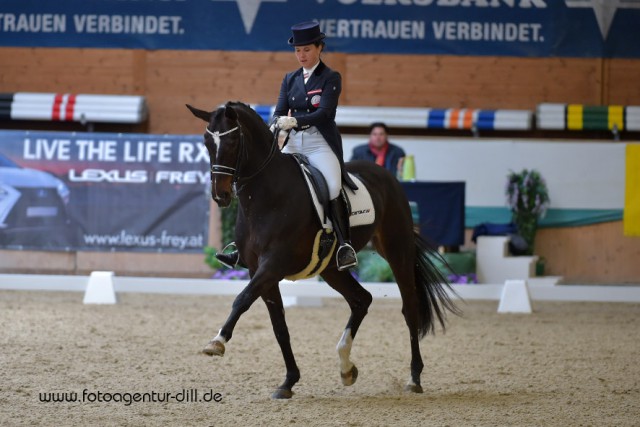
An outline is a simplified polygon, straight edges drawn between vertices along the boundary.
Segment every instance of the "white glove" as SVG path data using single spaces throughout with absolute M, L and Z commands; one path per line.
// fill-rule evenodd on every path
M 295 117 L 286 116 L 282 116 L 278 118 L 276 123 L 279 128 L 286 131 L 291 129 L 297 127 L 297 121 Z

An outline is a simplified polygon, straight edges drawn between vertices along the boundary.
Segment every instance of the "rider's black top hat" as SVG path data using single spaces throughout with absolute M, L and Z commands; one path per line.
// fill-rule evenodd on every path
M 293 36 L 288 41 L 288 45 L 299 46 L 308 45 L 322 40 L 325 38 L 325 34 L 320 31 L 319 23 L 315 21 L 308 21 L 296 24 L 291 27 Z

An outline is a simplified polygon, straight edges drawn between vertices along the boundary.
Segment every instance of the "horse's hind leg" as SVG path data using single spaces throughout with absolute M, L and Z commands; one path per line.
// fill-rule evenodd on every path
M 424 366 L 419 345 L 420 337 L 420 310 L 416 287 L 416 280 L 414 272 L 415 249 L 413 243 L 413 236 L 403 242 L 399 232 L 393 235 L 387 234 L 383 236 L 378 236 L 374 241 L 377 250 L 388 262 L 393 272 L 400 291 L 402 302 L 402 312 L 410 333 L 411 361 L 411 376 L 405 387 L 405 390 L 420 393 L 424 392 L 420 380 L 421 374 Z
M 342 382 L 346 387 L 355 383 L 358 373 L 357 369 L 350 359 L 352 343 L 372 301 L 372 295 L 365 289 L 346 271 L 341 271 L 333 268 L 323 272 L 322 276 L 330 286 L 343 296 L 351 308 L 351 315 L 342 336 L 337 345 L 337 350 L 340 362 L 340 371 Z
M 419 343 L 420 339 L 419 324 L 419 308 L 415 290 L 415 279 L 412 272 L 408 274 L 402 273 L 401 276 L 412 276 L 396 278 L 399 285 L 402 301 L 402 312 L 410 332 L 411 362 L 411 376 L 405 387 L 405 390 L 417 393 L 422 393 L 423 389 L 421 385 L 421 375 L 424 365 L 421 354 Z
M 282 299 L 279 287 L 275 286 L 267 291 L 262 297 L 268 309 L 271 320 L 274 333 L 283 355 L 287 372 L 285 380 L 271 396 L 275 399 L 284 399 L 291 398 L 293 394 L 292 387 L 297 383 L 300 378 L 300 372 L 296 363 L 290 342 L 290 338 L 286 322 L 285 317 Z

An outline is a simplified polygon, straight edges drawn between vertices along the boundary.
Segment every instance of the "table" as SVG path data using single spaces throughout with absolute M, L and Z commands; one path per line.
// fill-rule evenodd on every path
M 418 206 L 420 234 L 424 237 L 440 246 L 459 246 L 464 244 L 465 212 L 465 182 L 402 181 L 401 184 L 409 201 L 415 202 Z

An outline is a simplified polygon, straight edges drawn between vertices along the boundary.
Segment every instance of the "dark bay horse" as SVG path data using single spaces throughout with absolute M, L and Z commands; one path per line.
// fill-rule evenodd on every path
M 205 354 L 222 356 L 240 317 L 259 297 L 267 306 L 275 336 L 283 354 L 286 368 L 286 378 L 273 394 L 272 398 L 289 398 L 293 395 L 292 388 L 301 378 L 290 343 L 279 285 L 282 279 L 301 271 L 308 265 L 314 239 L 320 226 L 298 165 L 292 157 L 279 151 L 276 139 L 261 117 L 246 104 L 230 102 L 215 111 L 208 112 L 187 106 L 195 116 L 207 122 L 203 140 L 210 156 L 212 197 L 220 207 L 228 206 L 235 192 L 239 200 L 236 234 L 237 245 L 242 260 L 249 269 L 251 280 L 234 301 L 230 315 L 218 333 L 203 350 Z M 414 230 L 409 204 L 399 183 L 388 171 L 370 162 L 351 162 L 346 165 L 347 170 L 360 178 L 371 194 L 375 210 L 375 222 L 370 225 L 353 227 L 352 242 L 357 251 L 371 240 L 377 250 L 390 264 L 400 290 L 403 314 L 410 333 L 411 360 L 410 377 L 405 390 L 421 393 L 420 375 L 424 367 L 418 341 L 426 334 L 435 330 L 437 320 L 444 329 L 447 311 L 458 312 L 447 293 L 449 286 L 430 259 L 438 254 Z M 319 274 L 327 283 L 344 297 L 351 309 L 351 314 L 337 348 L 340 364 L 340 374 L 344 385 L 352 385 L 356 380 L 358 372 L 350 357 L 352 343 L 372 301 L 372 295 L 347 271 L 338 271 L 334 261 Z

